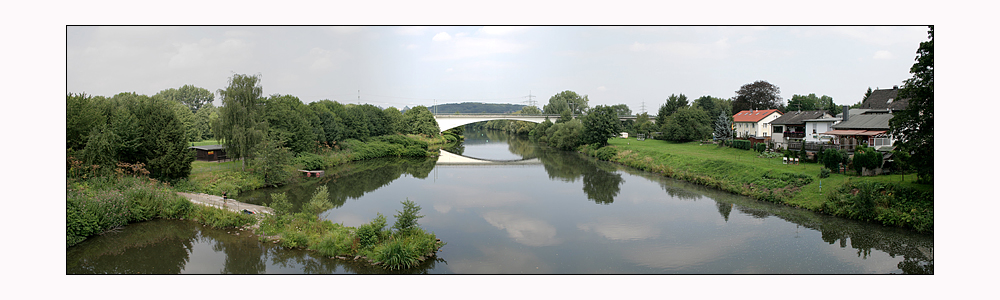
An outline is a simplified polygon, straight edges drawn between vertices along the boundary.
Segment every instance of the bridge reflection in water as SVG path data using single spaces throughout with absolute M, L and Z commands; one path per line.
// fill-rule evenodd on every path
M 542 165 L 541 159 L 533 158 L 513 160 L 491 160 L 469 157 L 449 152 L 442 149 L 436 164 L 438 166 L 485 166 L 508 167 L 519 166 L 538 165 Z

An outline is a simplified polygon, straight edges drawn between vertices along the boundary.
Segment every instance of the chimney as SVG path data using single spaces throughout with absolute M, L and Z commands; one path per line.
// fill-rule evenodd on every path
M 842 121 L 847 121 L 849 118 L 849 106 L 845 105 L 841 107 L 843 107 L 843 114 Z

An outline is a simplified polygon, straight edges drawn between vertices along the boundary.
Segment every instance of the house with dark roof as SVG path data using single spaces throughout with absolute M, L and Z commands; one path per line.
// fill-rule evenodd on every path
M 791 111 L 784 114 L 780 117 L 770 122 L 772 129 L 772 136 L 771 140 L 775 143 L 775 148 L 782 148 L 786 149 L 789 142 L 801 142 L 806 138 L 808 133 L 806 120 L 811 120 L 829 118 L 833 117 L 825 111 L 818 110 L 816 111 Z
M 898 94 L 899 90 L 897 85 L 890 89 L 879 89 L 873 90 L 871 94 L 862 102 L 860 109 L 895 111 L 905 110 L 909 99 L 898 99 Z
M 228 159 L 227 158 L 224 145 L 208 145 L 204 146 L 193 146 L 188 148 L 196 151 L 196 159 L 206 161 L 216 161 Z
M 833 143 L 840 146 L 838 147 L 848 151 L 852 151 L 859 145 L 864 145 L 876 148 L 882 151 L 889 151 L 895 139 L 887 133 L 889 129 L 889 121 L 893 116 L 891 110 L 877 109 L 870 109 L 858 114 L 853 114 L 849 112 L 840 114 L 842 116 L 846 116 L 843 121 L 833 125 L 832 130 L 822 133 L 824 134 L 834 136 Z
M 770 138 L 771 130 L 770 122 L 782 116 L 782 113 L 775 108 L 770 110 L 746 110 L 736 113 L 733 117 L 733 125 L 737 138 L 746 139 L 752 139 L 761 142 Z

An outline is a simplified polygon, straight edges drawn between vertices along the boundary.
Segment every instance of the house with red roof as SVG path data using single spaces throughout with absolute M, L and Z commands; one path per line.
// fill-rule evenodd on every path
M 761 141 L 770 139 L 771 127 L 771 122 L 783 115 L 778 109 L 771 109 L 769 110 L 747 110 L 741 111 L 733 115 L 733 119 L 734 131 L 737 138 L 744 139 L 753 139 Z

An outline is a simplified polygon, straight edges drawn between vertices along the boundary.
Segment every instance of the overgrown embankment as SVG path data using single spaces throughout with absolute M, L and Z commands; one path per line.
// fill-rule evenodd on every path
M 920 232 L 933 233 L 933 186 L 915 184 L 913 176 L 888 175 L 869 177 L 860 177 L 834 173 L 825 178 L 819 178 L 822 166 L 814 163 L 804 163 L 795 165 L 783 164 L 780 157 L 772 158 L 760 155 L 756 152 L 711 145 L 701 145 L 697 142 L 687 143 L 676 143 L 654 140 L 639 141 L 624 139 L 612 139 L 608 147 L 581 146 L 577 150 L 599 159 L 618 163 L 638 169 L 747 196 L 755 199 L 784 204 L 842 217 L 913 229 Z
M 276 213 L 265 216 L 257 232 L 263 241 L 272 241 L 288 248 L 302 248 L 315 251 L 328 257 L 349 260 L 361 260 L 388 269 L 404 269 L 414 267 L 428 259 L 432 259 L 440 247 L 444 245 L 433 233 L 428 233 L 418 226 L 417 219 L 424 217 L 418 214 L 421 208 L 411 201 L 407 200 L 402 202 L 404 209 L 395 215 L 396 220 L 391 228 L 386 228 L 387 224 L 386 218 L 380 213 L 370 222 L 357 227 L 351 227 L 318 218 L 318 214 L 333 207 L 326 186 L 320 186 L 309 202 L 304 205 L 299 212 L 292 212 L 292 206 L 284 193 L 272 194 L 270 206 Z
M 254 217 L 211 207 L 195 205 L 189 200 L 177 195 L 169 185 L 142 176 L 103 176 L 86 179 L 68 179 L 66 195 L 66 231 L 67 247 L 73 246 L 92 236 L 132 223 L 147 221 L 156 218 L 192 220 L 208 225 L 221 228 L 247 226 L 257 222 Z
M 351 139 L 332 145 L 322 145 L 314 152 L 300 153 L 286 165 L 279 167 L 285 171 L 283 183 L 292 182 L 298 178 L 298 169 L 315 170 L 325 169 L 349 162 L 384 157 L 425 157 L 436 154 L 427 150 L 432 147 L 445 144 L 450 141 L 444 136 L 429 137 L 415 134 L 397 135 L 370 137 L 364 141 Z M 195 161 L 192 165 L 192 172 L 188 179 L 179 181 L 175 185 L 179 191 L 210 194 L 220 196 L 224 193 L 231 197 L 243 192 L 265 187 L 265 177 L 253 168 L 245 169 L 240 161 L 214 162 Z

